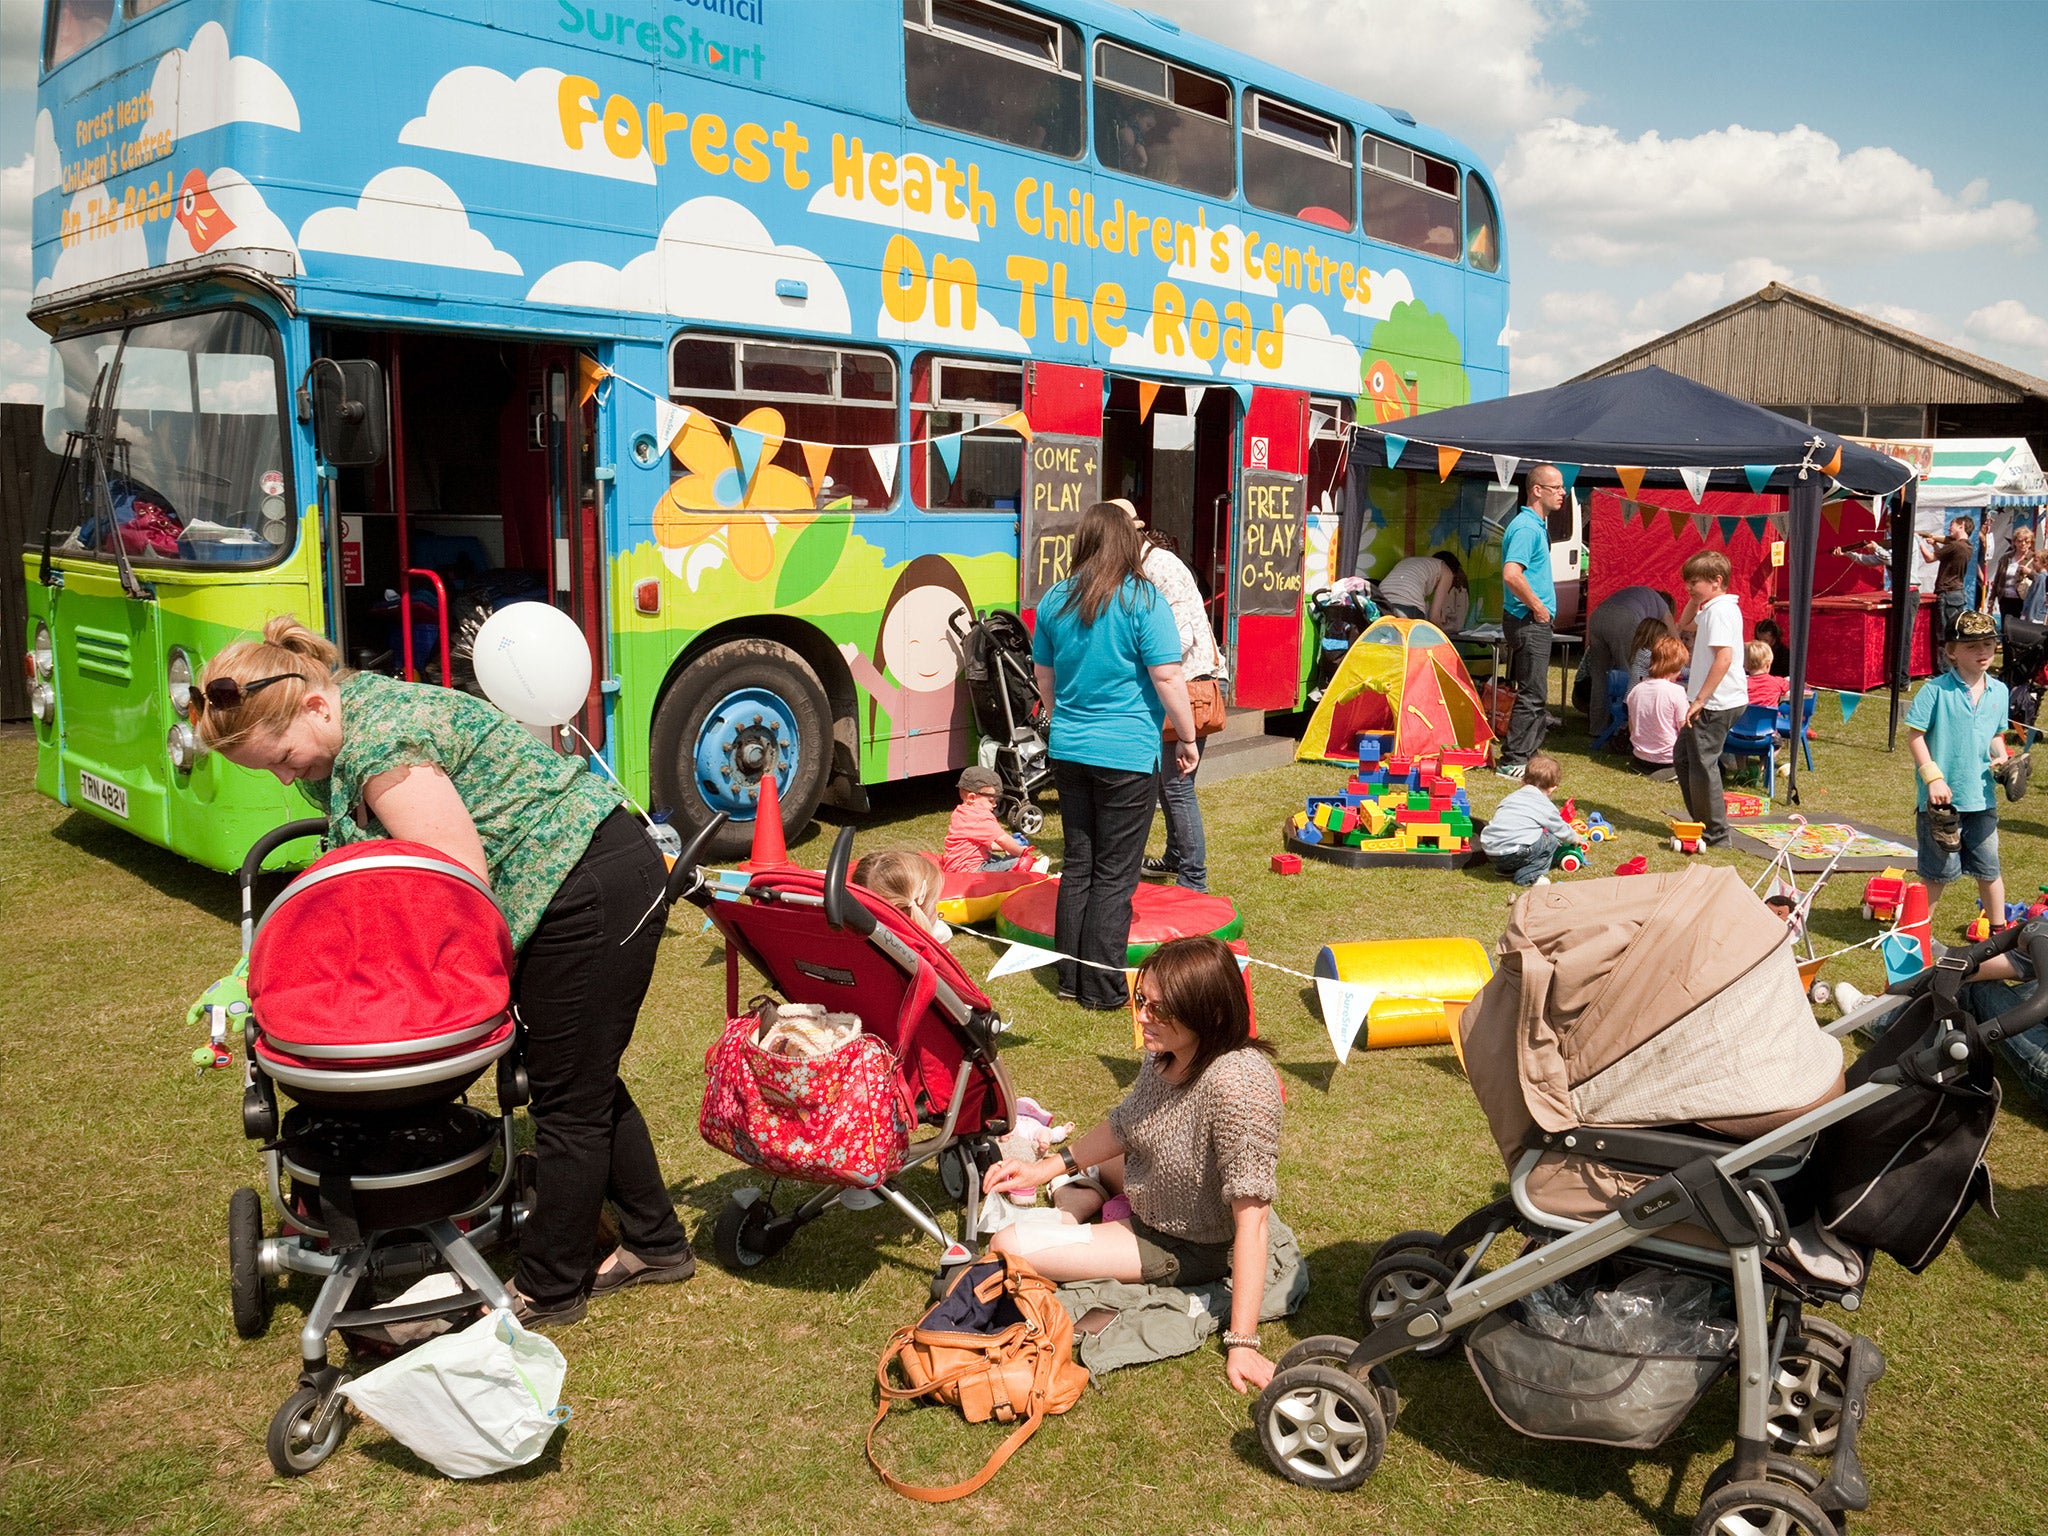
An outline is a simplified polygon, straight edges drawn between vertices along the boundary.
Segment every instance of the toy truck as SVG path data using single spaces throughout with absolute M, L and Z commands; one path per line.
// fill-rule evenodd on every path
M 1867 881 L 1861 900 L 1861 914 L 1867 920 L 1874 920 L 1888 924 L 1894 922 L 1903 903 L 1906 882 L 1904 869 L 1897 867 L 1888 867 Z
M 1705 827 L 1703 823 L 1673 820 L 1670 824 L 1673 850 L 1686 854 L 1697 854 L 1703 850 Z

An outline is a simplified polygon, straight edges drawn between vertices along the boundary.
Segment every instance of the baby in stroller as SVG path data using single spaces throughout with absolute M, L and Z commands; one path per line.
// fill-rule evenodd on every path
M 1537 1437 L 1649 1448 L 1671 1434 L 1719 1376 L 1732 1368 L 1738 1379 L 1735 1454 L 1709 1478 L 1693 1533 L 1795 1532 L 1836 1536 L 1838 1515 L 1871 1501 L 1856 1445 L 1884 1359 L 1876 1344 L 1814 1315 L 1829 1302 L 1854 1311 L 1877 1251 L 1918 1272 L 1937 1257 L 1970 1205 L 1990 1195 L 1982 1159 L 1999 1100 L 1991 1053 L 1999 1040 L 2048 1016 L 2048 991 L 2000 1018 L 1974 1019 L 1962 1000 L 1962 983 L 2019 943 L 2048 960 L 2048 923 L 2027 924 L 1960 952 L 1823 1031 L 1807 1010 L 1786 928 L 1729 869 L 1696 867 L 1678 874 L 1547 887 L 1516 903 L 1496 975 L 1461 1018 L 1461 1057 L 1511 1176 L 1509 1193 L 1440 1235 L 1407 1232 L 1383 1244 L 1360 1292 L 1362 1338 L 1313 1337 L 1289 1352 L 1255 1412 L 1267 1457 L 1290 1482 L 1333 1490 L 1355 1487 L 1375 1470 L 1400 1403 L 1385 1361 L 1464 1349 L 1491 1403 L 1513 1427 Z M 1839 1036 L 1875 1020 L 1891 1027 L 1844 1073 Z M 1488 1272 L 1482 1262 L 1511 1233 L 1520 1256 Z
M 1034 801 L 1052 779 L 1048 751 L 1046 708 L 1038 693 L 1031 658 L 1031 638 L 1021 619 L 1014 613 L 995 609 L 973 623 L 964 609 L 955 611 L 949 620 L 964 655 L 963 674 L 967 683 L 978 732 L 982 738 L 980 767 L 994 771 L 999 780 L 996 813 L 1014 831 L 1027 839 L 1043 829 L 1043 812 Z

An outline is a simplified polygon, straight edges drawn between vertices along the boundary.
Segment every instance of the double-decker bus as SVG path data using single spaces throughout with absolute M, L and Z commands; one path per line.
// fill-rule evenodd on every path
M 1356 552 L 1331 550 L 1351 430 L 1504 390 L 1507 278 L 1497 200 L 1485 169 L 1444 134 L 1114 5 L 1076 0 L 397 0 L 47 0 L 35 155 L 32 319 L 50 334 L 45 441 L 63 460 L 45 531 L 25 551 L 38 788 L 205 864 L 230 869 L 259 832 L 306 809 L 299 794 L 198 751 L 183 711 L 189 683 L 221 644 L 287 609 L 326 629 L 351 664 L 462 686 L 480 617 L 515 600 L 556 603 L 581 626 L 597 664 L 579 729 L 626 786 L 688 829 L 727 812 L 726 852 L 744 844 L 768 772 L 792 830 L 825 798 L 859 809 L 870 783 L 960 768 L 976 747 L 952 616 L 1033 606 L 1068 567 L 1077 516 L 1098 497 L 1129 496 L 1210 593 L 1236 709 L 1298 708 L 1314 655 L 1304 597 Z

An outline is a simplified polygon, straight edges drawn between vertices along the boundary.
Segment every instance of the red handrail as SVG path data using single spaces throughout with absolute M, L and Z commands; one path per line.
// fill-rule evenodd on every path
M 407 680 L 411 680 L 411 635 L 409 619 L 409 588 L 411 579 L 423 579 L 431 584 L 436 594 L 441 686 L 453 686 L 451 669 L 449 608 L 445 584 L 436 572 L 422 568 L 410 568 L 405 573 L 404 594 L 408 600 L 401 620 L 405 633 L 405 646 L 407 654 Z

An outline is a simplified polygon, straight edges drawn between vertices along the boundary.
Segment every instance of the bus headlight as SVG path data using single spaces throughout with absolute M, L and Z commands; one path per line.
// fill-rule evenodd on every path
M 182 647 L 174 646 L 169 650 L 166 670 L 168 695 L 175 713 L 182 719 L 189 719 L 192 712 L 192 690 L 196 674 L 191 656 Z
M 167 737 L 166 746 L 168 756 L 173 767 L 179 773 L 189 772 L 203 754 L 204 750 L 193 728 L 183 720 L 171 725 Z
M 53 721 L 55 714 L 55 692 L 50 683 L 39 681 L 30 687 L 30 710 L 33 717 L 39 724 L 48 724 Z
M 35 629 L 32 649 L 29 657 L 35 679 L 47 682 L 54 673 L 54 652 L 51 632 L 45 624 L 39 622 Z

